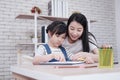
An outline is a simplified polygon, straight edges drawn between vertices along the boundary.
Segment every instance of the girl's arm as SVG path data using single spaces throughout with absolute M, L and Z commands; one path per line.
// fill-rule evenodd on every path
M 52 60 L 54 56 L 52 55 L 54 54 L 49 54 L 47 55 L 39 55 L 35 56 L 33 60 L 33 64 L 36 65 L 40 64 L 40 62 L 47 62 L 51 60 L 51 58 Z
M 50 54 L 44 55 L 38 56 L 38 55 L 34 57 L 33 62 L 34 65 L 37 65 L 41 62 L 48 62 L 53 59 L 59 60 L 61 62 L 65 61 L 65 58 L 63 54 L 61 53 L 56 54 L 52 53 Z

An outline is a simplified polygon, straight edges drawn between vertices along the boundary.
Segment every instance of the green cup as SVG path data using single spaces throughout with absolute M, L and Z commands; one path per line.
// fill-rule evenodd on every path
M 111 48 L 100 48 L 99 51 L 99 68 L 112 68 L 113 66 L 113 49 Z

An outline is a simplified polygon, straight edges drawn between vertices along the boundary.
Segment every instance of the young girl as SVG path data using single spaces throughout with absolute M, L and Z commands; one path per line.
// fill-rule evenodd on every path
M 66 52 L 70 52 L 67 54 L 69 55 L 71 60 L 80 61 L 78 60 L 83 60 L 87 63 L 91 63 L 98 62 L 98 53 L 99 53 L 96 42 L 93 35 L 88 32 L 88 23 L 86 18 L 83 14 L 79 13 L 73 13 L 68 20 L 67 26 L 68 30 L 67 35 L 68 33 L 68 37 L 65 40 L 63 44 L 64 48 L 68 51 Z
M 38 48 L 37 52 L 35 54 L 34 61 L 33 59 L 33 64 L 39 64 L 41 62 L 47 62 L 60 61 L 60 62 L 68 60 L 67 54 L 66 54 L 65 50 L 61 45 L 65 39 L 67 34 L 66 35 L 67 29 L 66 24 L 60 21 L 54 21 L 53 23 L 48 26 L 46 32 L 48 33 L 49 39 L 48 43 L 44 45 L 40 45 Z

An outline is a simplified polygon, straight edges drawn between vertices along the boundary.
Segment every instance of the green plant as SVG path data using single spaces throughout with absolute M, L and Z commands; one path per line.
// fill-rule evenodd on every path
M 33 30 L 29 30 L 26 35 L 32 39 L 33 38 L 35 38 L 35 32 L 34 34 Z M 37 38 L 40 38 L 41 36 L 39 31 L 37 31 Z
M 33 35 L 30 36 L 31 39 L 36 37 Z M 37 34 L 37 38 L 40 38 L 39 34 L 38 36 Z

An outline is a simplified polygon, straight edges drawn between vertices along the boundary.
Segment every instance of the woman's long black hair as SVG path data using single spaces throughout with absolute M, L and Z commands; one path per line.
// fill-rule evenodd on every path
M 82 33 L 82 36 L 79 39 L 82 39 L 83 52 L 89 52 L 90 51 L 90 47 L 89 47 L 89 39 L 88 39 L 88 22 L 85 16 L 82 14 L 81 13 L 74 13 L 70 16 L 70 18 L 68 19 L 68 23 L 67 23 L 67 30 L 70 24 L 72 21 L 75 21 L 77 22 L 83 26 L 83 33 Z M 68 34 L 68 37 L 69 37 L 69 34 Z M 69 30 L 68 30 L 69 31 Z M 69 32 L 68 33 L 69 33 Z

